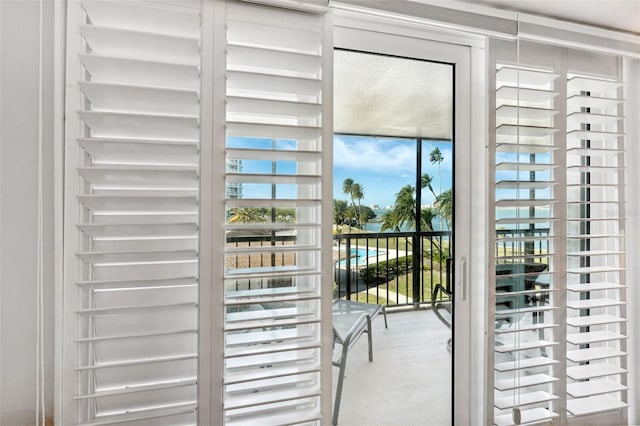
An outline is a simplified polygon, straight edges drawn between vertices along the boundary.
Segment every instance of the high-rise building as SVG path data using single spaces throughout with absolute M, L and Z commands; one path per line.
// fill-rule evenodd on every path
M 238 182 L 227 182 L 225 192 L 226 190 L 226 198 L 231 199 L 235 199 L 242 198 L 242 183 Z M 242 171 L 242 160 L 228 159 L 226 162 L 227 173 L 238 173 Z

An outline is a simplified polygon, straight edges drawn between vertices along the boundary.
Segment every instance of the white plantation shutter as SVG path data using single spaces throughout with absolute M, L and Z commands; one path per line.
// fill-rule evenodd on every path
M 65 235 L 65 326 L 63 386 L 64 396 L 63 424 L 104 425 L 196 425 L 198 272 L 199 104 L 200 23 L 199 10 L 176 3 L 87 1 L 68 3 L 68 60 Z
M 614 424 L 624 422 L 626 402 L 626 371 L 624 267 L 624 152 L 620 106 L 621 90 L 615 79 L 589 78 L 571 72 L 573 66 L 584 71 L 586 63 L 600 64 L 591 68 L 594 73 L 603 72 L 615 59 L 595 55 L 583 64 L 572 59 L 586 54 L 570 50 L 525 42 L 511 43 L 495 41 L 492 46 L 495 92 L 495 128 L 491 159 L 495 182 L 493 194 L 495 230 L 492 240 L 494 268 L 490 280 L 491 338 L 495 355 L 489 360 L 493 425 L 502 425 L 559 423 L 605 412 L 612 416 L 597 421 Z
M 567 392 L 570 398 L 567 402 L 568 415 L 577 416 L 619 409 L 627 406 L 626 383 L 626 303 L 624 211 L 625 204 L 624 187 L 623 88 L 616 78 L 603 79 L 569 73 L 567 83 L 567 247 L 568 252 L 567 279 Z
M 321 194 L 327 178 L 321 176 L 328 141 L 326 108 L 328 95 L 324 55 L 332 52 L 325 28 L 325 14 L 290 10 L 248 3 L 228 2 L 226 8 L 226 164 L 234 163 L 236 167 L 227 167 L 226 184 L 228 188 L 241 186 L 242 197 L 231 196 L 228 190 L 225 204 L 226 238 L 224 284 L 224 422 L 229 425 L 249 425 L 320 424 L 327 384 L 324 374 L 331 369 L 326 352 L 322 349 L 323 335 L 327 335 L 326 325 L 321 324 L 324 306 L 321 299 L 329 290 L 323 284 L 322 225 L 327 205 Z
M 496 109 L 495 154 L 495 277 L 491 307 L 495 307 L 494 324 L 495 351 L 493 381 L 494 424 L 501 425 L 515 424 L 519 413 L 521 424 L 549 421 L 557 416 L 552 403 L 558 398 L 554 368 L 557 363 L 558 338 L 554 316 L 555 271 L 556 227 L 557 168 L 558 130 L 555 126 L 557 113 L 555 100 L 558 95 L 554 84 L 559 75 L 544 69 L 536 69 L 498 62 L 495 77 L 495 105 Z

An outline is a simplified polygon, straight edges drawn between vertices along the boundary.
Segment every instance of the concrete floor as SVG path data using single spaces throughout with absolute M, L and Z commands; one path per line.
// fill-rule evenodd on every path
M 451 422 L 451 358 L 446 349 L 446 344 L 451 332 L 428 310 L 388 313 L 389 328 L 385 329 L 382 315 L 378 316 L 373 322 L 373 363 L 368 361 L 366 334 L 363 335 L 348 355 L 338 426 L 449 426 Z M 338 368 L 333 366 L 334 399 Z

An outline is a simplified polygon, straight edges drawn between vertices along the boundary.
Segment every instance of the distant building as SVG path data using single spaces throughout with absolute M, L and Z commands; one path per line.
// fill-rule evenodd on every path
M 226 184 L 226 195 L 225 193 L 227 199 L 237 199 L 242 198 L 242 183 L 236 182 L 231 182 Z M 242 160 L 227 160 L 226 163 L 227 173 L 240 173 L 242 170 Z

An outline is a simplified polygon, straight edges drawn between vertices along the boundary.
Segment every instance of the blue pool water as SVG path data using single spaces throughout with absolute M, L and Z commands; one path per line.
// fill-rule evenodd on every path
M 353 248 L 349 250 L 351 255 L 350 264 L 353 265 L 363 265 L 367 263 L 367 257 L 376 256 L 377 253 L 383 254 L 383 251 L 378 251 L 374 249 Z M 340 260 L 340 265 L 346 265 L 346 259 L 341 261 Z M 375 263 L 375 259 L 371 259 L 370 264 L 372 260 Z

